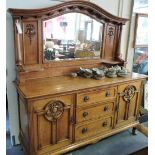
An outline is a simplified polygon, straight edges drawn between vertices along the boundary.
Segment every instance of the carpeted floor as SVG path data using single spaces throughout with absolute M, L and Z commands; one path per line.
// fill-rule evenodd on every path
M 136 151 L 144 148 L 148 146 L 148 138 L 143 135 L 142 133 L 138 132 L 137 131 L 137 135 L 133 136 L 131 133 L 131 130 L 126 130 L 128 131 L 125 131 L 115 135 L 102 140 L 97 143 L 92 145 L 88 145 L 84 147 L 79 149 L 65 154 L 66 155 L 88 155 L 86 154 L 93 155 L 127 155 Z M 25 152 L 21 151 L 21 146 L 17 146 L 15 147 L 14 147 L 7 149 L 6 155 L 24 155 L 24 153 Z

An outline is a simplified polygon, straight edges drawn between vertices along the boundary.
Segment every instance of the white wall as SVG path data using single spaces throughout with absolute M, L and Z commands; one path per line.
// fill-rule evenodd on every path
M 120 0 L 90 0 L 90 2 L 92 2 L 98 5 L 103 8 L 110 13 L 117 16 L 118 14 L 119 5 L 120 1 L 119 3 Z
M 11 136 L 15 134 L 15 141 L 17 145 L 19 143 L 18 139 L 19 129 L 18 112 L 17 99 L 17 95 L 15 87 L 12 81 L 15 80 L 15 63 L 14 46 L 13 31 L 13 27 L 11 15 L 7 12 L 6 19 L 7 17 L 6 24 L 6 45 L 6 58 L 7 78 L 6 76 L 7 84 L 8 106 L 9 114 L 10 118 L 11 132 Z M 99 5 L 100 6 L 109 12 L 117 16 L 128 18 L 130 17 L 131 8 L 131 4 L 132 0 L 89 0 L 92 2 Z M 21 8 L 25 9 L 29 8 L 39 8 L 48 7 L 60 3 L 48 0 L 28 0 L 24 1 L 18 0 L 7 0 L 6 3 L 6 9 L 11 8 Z M 129 21 L 128 24 L 123 28 L 123 32 L 121 44 L 122 55 L 124 59 L 126 57 L 127 45 L 129 30 Z
M 6 7 L 9 8 L 16 8 L 27 9 L 40 8 L 49 7 L 53 5 L 58 4 L 59 2 L 47 0 L 28 0 L 24 1 L 18 0 L 6 0 Z
M 7 74 L 6 79 L 7 85 L 6 83 L 7 88 L 8 106 L 9 116 L 10 122 L 11 138 L 14 134 L 15 136 L 15 142 L 19 143 L 18 138 L 17 134 L 18 135 L 19 134 L 18 111 L 17 99 L 17 95 L 16 91 L 15 86 L 13 83 L 13 79 L 14 81 L 16 76 L 15 69 L 15 62 L 14 47 L 13 30 L 13 24 L 12 19 L 11 17 L 7 15 L 6 22 L 6 64 Z
M 128 34 L 130 34 L 128 42 L 128 46 L 126 58 L 128 61 L 127 68 L 130 70 L 132 70 L 133 66 L 133 62 L 134 52 L 133 44 L 134 38 L 135 24 L 135 14 L 132 14 L 131 21 L 130 29 L 130 33 Z

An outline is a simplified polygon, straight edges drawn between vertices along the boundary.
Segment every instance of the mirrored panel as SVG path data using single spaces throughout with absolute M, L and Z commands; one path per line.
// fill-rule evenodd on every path
M 43 22 L 43 38 L 44 60 L 47 61 L 59 61 L 63 60 L 82 59 L 87 59 L 92 58 L 96 59 L 100 58 L 101 52 L 102 39 L 103 29 L 103 24 L 91 18 L 90 17 L 80 13 L 69 13 L 44 21 Z

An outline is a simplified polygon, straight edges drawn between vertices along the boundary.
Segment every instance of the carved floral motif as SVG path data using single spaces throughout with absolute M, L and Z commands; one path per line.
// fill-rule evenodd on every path
M 115 28 L 111 27 L 108 29 L 108 34 L 110 39 L 111 41 L 111 39 L 114 34 L 114 29 Z
M 123 98 L 126 102 L 130 102 L 130 100 L 134 97 L 136 89 L 135 86 L 129 85 L 131 86 L 127 86 L 124 91 L 124 95 Z
M 129 116 L 129 112 L 130 102 L 133 97 L 134 97 L 136 92 L 138 92 L 136 89 L 136 87 L 132 85 L 130 85 L 126 87 L 122 93 L 120 93 L 120 97 L 121 95 L 123 99 L 126 103 L 126 108 L 124 118 L 124 120 L 128 120 Z
M 44 116 L 45 116 L 46 119 L 50 121 L 55 121 L 60 118 L 63 113 L 64 109 L 64 103 L 60 101 L 50 101 L 45 107 L 45 111 L 46 111 Z
M 26 32 L 25 33 L 28 37 L 30 41 L 30 45 L 32 41 L 32 36 L 35 35 L 35 28 L 33 24 L 27 24 L 26 27 Z

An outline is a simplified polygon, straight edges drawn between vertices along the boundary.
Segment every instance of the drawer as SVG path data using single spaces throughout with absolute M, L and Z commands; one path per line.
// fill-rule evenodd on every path
M 76 109 L 76 123 L 79 123 L 85 121 L 90 120 L 101 117 L 105 115 L 111 114 L 114 110 L 114 103 L 116 102 L 112 101 L 114 102 L 103 103 L 99 105 L 95 106 L 93 106 L 86 108 L 80 108 Z
M 74 103 L 74 99 L 73 95 L 63 95 L 65 96 L 52 97 L 40 99 L 33 102 L 34 104 L 33 105 L 34 109 L 38 111 L 39 110 L 45 109 L 43 108 L 51 102 L 55 101 L 59 101 L 63 102 L 64 106 L 69 106 L 73 104 Z
M 103 132 L 112 129 L 112 123 L 113 117 L 106 117 L 108 118 L 104 118 L 94 121 L 92 121 L 84 125 L 77 125 L 75 131 L 75 140 L 77 141 L 88 137 L 95 136 L 95 135 Z
M 115 98 L 116 97 L 117 89 L 116 87 L 111 87 L 113 88 L 106 88 L 108 89 L 94 91 L 82 93 L 77 94 L 77 106 L 83 106 L 87 105 L 91 103 L 103 101 L 109 99 Z
M 118 93 L 120 93 L 124 92 L 127 88 L 131 90 L 133 88 L 135 92 L 140 91 L 141 85 L 141 81 L 135 81 L 137 82 L 132 82 L 124 84 L 119 85 L 118 88 Z

